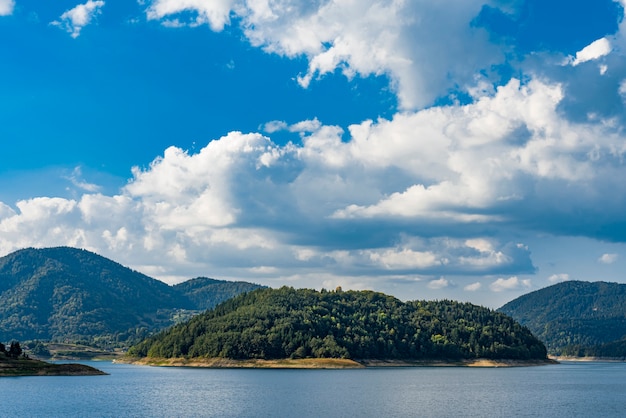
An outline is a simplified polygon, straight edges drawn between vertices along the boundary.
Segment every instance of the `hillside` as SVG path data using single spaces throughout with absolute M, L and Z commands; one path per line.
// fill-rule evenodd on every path
M 169 326 L 179 318 L 188 318 L 191 312 L 203 310 L 222 297 L 229 297 L 245 287 L 237 283 L 228 294 L 229 282 L 221 282 L 222 289 L 215 295 L 209 288 L 179 285 L 174 287 L 127 268 L 111 260 L 88 251 L 65 247 L 40 249 L 24 249 L 0 258 L 0 341 L 19 340 L 31 340 L 82 341 L 101 345 L 141 339 L 151 332 Z
M 370 291 L 322 292 L 284 287 L 280 289 L 260 289 L 229 300 L 208 311 L 142 342 L 129 350 L 129 355 L 140 357 L 169 358 L 184 357 L 193 358 L 268 359 L 300 358 L 403 359 L 471 359 L 475 358 L 510 359 L 545 359 L 546 348 L 526 329 L 507 316 L 472 304 L 447 301 L 430 302 L 420 301 L 404 303 L 390 296 Z
M 544 342 L 551 354 L 560 355 L 619 357 L 626 357 L 626 284 L 598 282 L 566 281 L 522 296 L 504 305 L 498 310 L 512 317 L 530 329 L 538 338 Z
M 195 309 L 204 310 L 212 308 L 224 301 L 245 292 L 249 292 L 260 287 L 259 285 L 247 282 L 239 281 L 235 282 L 219 280 L 203 277 L 199 277 L 172 286 L 178 291 L 186 296 L 191 302 Z

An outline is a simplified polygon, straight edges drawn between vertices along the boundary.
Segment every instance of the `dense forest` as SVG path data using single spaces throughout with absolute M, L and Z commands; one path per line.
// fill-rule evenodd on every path
M 24 249 L 0 258 L 0 341 L 16 338 L 21 340 L 68 341 L 98 346 L 124 346 L 141 340 L 151 333 L 158 331 L 190 317 L 240 293 L 261 287 L 252 283 L 222 281 L 205 278 L 194 279 L 175 286 L 171 286 L 123 266 L 111 260 L 88 251 L 66 247 L 38 249 Z
M 626 357 L 626 284 L 598 282 L 567 281 L 522 296 L 501 307 L 499 311 L 511 316 L 529 329 L 546 344 L 549 353 L 556 355 L 612 357 Z
M 546 351 L 544 345 L 525 328 L 506 315 L 475 305 L 450 301 L 417 301 L 404 303 L 394 297 L 370 291 L 317 291 L 285 287 L 278 289 L 261 289 L 241 295 L 222 303 L 213 309 L 147 339 L 129 350 L 129 355 L 140 357 L 219 357 L 239 359 L 326 358 L 377 359 L 471 359 L 475 358 L 508 359 L 545 359 Z
M 187 297 L 191 302 L 191 306 L 197 310 L 206 310 L 212 308 L 222 302 L 242 293 L 248 292 L 263 286 L 247 282 L 239 281 L 227 281 L 219 280 L 203 277 L 199 277 L 174 285 L 173 288 Z

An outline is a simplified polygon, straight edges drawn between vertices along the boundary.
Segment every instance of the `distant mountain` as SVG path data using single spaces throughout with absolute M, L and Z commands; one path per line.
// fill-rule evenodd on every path
M 151 332 L 171 325 L 181 313 L 193 310 L 200 311 L 213 304 L 248 288 L 237 282 L 228 292 L 230 282 L 214 281 L 219 290 L 216 294 L 207 286 L 195 286 L 206 279 L 197 279 L 190 285 L 181 284 L 174 287 L 127 268 L 111 260 L 88 251 L 65 247 L 37 249 L 24 249 L 0 258 L 0 341 L 37 339 L 63 341 L 84 341 L 95 343 L 135 340 Z M 252 288 L 259 285 L 247 284 Z
M 567 281 L 524 295 L 502 306 L 499 311 L 509 315 L 530 329 L 538 338 L 544 342 L 551 354 L 560 355 L 618 357 L 626 357 L 626 284 L 599 282 Z
M 240 281 L 235 282 L 219 280 L 203 277 L 199 277 L 175 285 L 174 288 L 187 297 L 196 309 L 206 310 L 212 308 L 222 302 L 240 294 L 258 289 L 261 285 Z
M 182 357 L 192 358 L 269 359 L 298 358 L 407 359 L 473 359 L 481 357 L 495 359 L 546 359 L 546 347 L 525 328 L 506 315 L 475 305 L 450 301 L 425 302 L 421 301 L 404 303 L 394 297 L 370 291 L 341 291 L 331 292 L 283 287 L 279 289 L 261 289 L 241 295 L 222 303 L 215 308 L 147 339 L 129 350 L 129 355 L 141 357 L 171 358 Z

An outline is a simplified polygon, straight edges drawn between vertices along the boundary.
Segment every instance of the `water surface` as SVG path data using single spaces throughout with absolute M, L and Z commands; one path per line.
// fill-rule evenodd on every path
M 613 417 L 623 416 L 626 411 L 626 363 L 567 363 L 537 367 L 507 368 L 422 367 L 327 370 L 224 369 L 164 368 L 95 362 L 87 363 L 111 374 L 106 376 L 56 377 L 24 377 L 0 379 L 0 412 L 3 416 L 28 417 L 346 417 L 487 417 L 534 416 L 551 417 L 594 416 Z

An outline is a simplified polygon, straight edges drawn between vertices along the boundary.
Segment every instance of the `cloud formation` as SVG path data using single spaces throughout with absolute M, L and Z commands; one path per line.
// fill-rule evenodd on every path
M 0 0 L 0 16 L 8 16 L 12 14 L 15 6 L 15 1 L 13 0 Z
M 438 290 L 446 288 L 452 285 L 451 284 L 447 279 L 446 279 L 442 277 L 441 278 L 429 281 L 428 285 L 427 286 L 428 288 L 434 290 Z
M 597 260 L 601 263 L 606 264 L 611 264 L 615 263 L 618 259 L 620 255 L 613 253 L 605 253 Z
M 580 64 L 588 61 L 595 60 L 599 58 L 607 55 L 611 52 L 612 48 L 610 41 L 606 38 L 602 38 L 593 42 L 581 50 L 576 53 L 576 57 L 571 60 L 571 65 L 576 66 Z
M 549 277 L 548 280 L 551 283 L 557 283 L 571 280 L 569 274 L 562 273 L 560 274 L 554 274 Z
M 486 71 L 503 60 L 501 52 L 488 42 L 488 35 L 483 29 L 472 26 L 471 21 L 479 12 L 483 2 L 479 0 L 449 0 L 433 2 L 423 0 L 408 2 L 401 0 L 365 0 L 357 2 L 345 0 L 304 2 L 292 0 L 278 2 L 231 0 L 208 2 L 200 0 L 177 1 L 173 0 L 153 0 L 146 11 L 148 19 L 160 20 L 164 25 L 171 26 L 208 24 L 213 30 L 222 30 L 235 15 L 251 44 L 271 52 L 290 57 L 307 56 L 309 64 L 307 71 L 298 77 L 299 83 L 305 88 L 315 79 L 338 69 L 348 77 L 375 75 L 387 75 L 391 80 L 402 107 L 408 109 L 425 107 L 457 84 L 473 83 L 475 75 L 482 70 Z
M 168 26 L 208 26 L 217 32 L 232 24 L 239 25 L 251 45 L 288 58 L 306 58 L 306 67 L 296 80 L 305 88 L 324 75 L 340 71 L 349 79 L 371 75 L 386 76 L 402 107 L 392 118 L 349 122 L 342 126 L 327 125 L 314 116 L 293 124 L 279 119 L 262 124 L 262 132 L 232 132 L 211 140 L 196 153 L 170 146 L 146 168 L 134 168 L 127 185 L 115 195 L 104 195 L 77 170 L 68 179 L 84 193 L 72 199 L 40 197 L 0 204 L 0 251 L 6 253 L 25 246 L 71 245 L 95 250 L 169 282 L 205 274 L 226 278 L 267 278 L 304 285 L 367 288 L 375 279 L 393 283 L 414 283 L 417 276 L 432 290 L 452 287 L 452 276 L 471 277 L 463 289 L 471 293 L 483 289 L 476 276 L 500 277 L 487 287 L 494 292 L 529 290 L 531 283 L 520 275 L 536 273 L 528 236 L 575 236 L 626 243 L 625 123 L 626 79 L 624 21 L 615 34 L 595 35 L 571 51 L 521 42 L 482 23 L 480 17 L 489 12 L 523 26 L 520 2 L 485 2 L 476 0 L 414 1 L 392 0 L 334 1 L 154 0 L 145 5 L 146 17 Z M 104 7 L 104 2 L 91 0 L 65 12 L 55 24 L 76 38 Z M 616 261 L 613 254 L 604 254 L 599 261 L 606 264 Z M 570 278 L 563 273 L 548 277 L 550 283 Z M 292 139 L 285 144 L 272 138 L 276 135 Z
M 72 38 L 77 38 L 84 27 L 91 23 L 95 16 L 101 13 L 101 9 L 105 4 L 105 2 L 101 0 L 88 0 L 86 3 L 78 5 L 71 9 L 66 11 L 60 16 L 60 20 L 51 22 L 51 25 L 57 26 L 70 34 Z
M 495 281 L 490 284 L 490 289 L 495 292 L 511 291 L 523 289 L 526 290 L 530 289 L 531 285 L 531 281 L 528 279 L 521 280 L 517 277 L 514 276 L 507 279 L 499 278 Z

